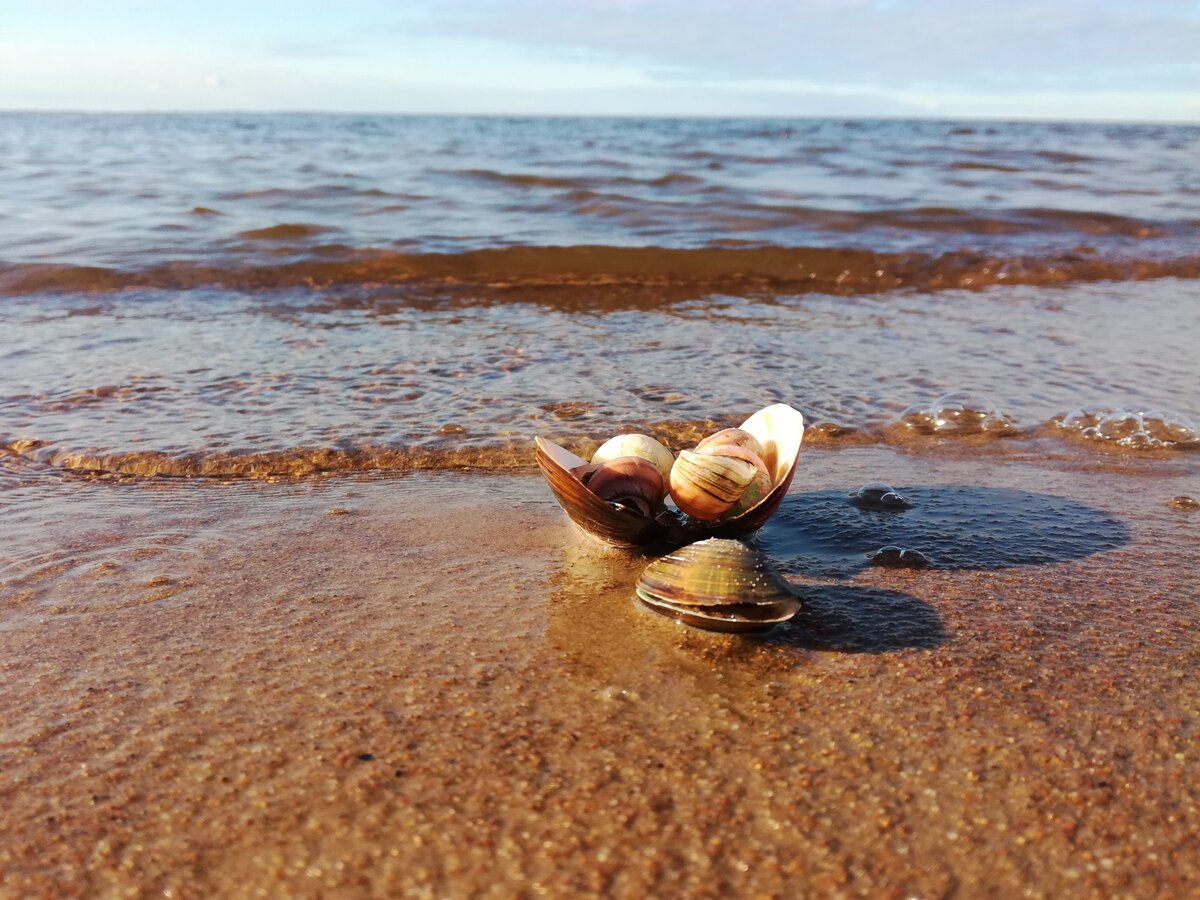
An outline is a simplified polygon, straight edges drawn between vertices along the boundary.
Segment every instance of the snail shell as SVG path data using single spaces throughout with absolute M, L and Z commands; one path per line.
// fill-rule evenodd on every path
M 593 467 L 588 462 L 553 442 L 538 436 L 535 440 L 536 458 L 540 469 L 560 505 L 575 524 L 585 533 L 610 546 L 629 549 L 649 545 L 660 539 L 666 529 L 656 518 L 646 515 L 639 509 L 621 504 L 614 505 L 598 496 L 582 481 L 581 477 L 587 478 L 589 484 L 601 467 Z
M 710 522 L 695 520 L 681 524 L 662 512 L 650 518 L 628 508 L 617 509 L 587 489 L 581 478 L 590 479 L 595 471 L 587 461 L 544 437 L 535 438 L 537 461 L 543 475 L 559 503 L 571 518 L 583 531 L 609 545 L 622 548 L 644 547 L 659 541 L 679 543 L 705 536 L 734 537 L 752 532 L 762 526 L 778 507 L 792 482 L 798 460 L 804 429 L 803 417 L 797 410 L 785 404 L 774 404 L 760 410 L 743 422 L 740 429 L 757 439 L 763 451 L 759 456 L 770 474 L 771 486 L 765 497 L 744 509 L 729 508 L 719 521 Z
M 718 447 L 739 447 L 744 448 L 761 459 L 765 452 L 763 446 L 753 434 L 741 428 L 728 428 L 717 432 L 701 440 L 695 448 L 697 452 L 712 452 Z
M 718 523 L 711 533 L 723 537 L 734 537 L 752 532 L 762 526 L 778 507 L 791 485 L 797 465 L 803 437 L 804 425 L 803 417 L 799 411 L 785 404 L 775 404 L 758 411 L 739 426 L 756 438 L 763 450 L 760 456 L 771 476 L 772 485 L 766 496 L 756 504 L 742 512 L 735 511 Z
M 601 464 L 623 457 L 639 457 L 653 463 L 659 471 L 665 483 L 668 478 L 675 458 L 669 449 L 653 438 L 643 434 L 622 434 L 608 440 L 597 450 L 592 459 L 592 464 Z
M 753 479 L 730 509 L 725 512 L 724 517 L 734 517 L 752 508 L 768 495 L 772 487 L 771 476 L 761 458 L 745 446 L 729 444 L 711 446 L 705 451 L 710 455 L 742 459 L 756 467 L 756 473 Z
M 660 505 L 666 492 L 665 482 L 657 467 L 651 462 L 635 455 L 613 459 L 598 467 L 586 482 L 587 488 L 602 500 L 634 508 L 648 516 Z
M 694 518 L 706 521 L 714 520 L 734 507 L 758 475 L 758 467 L 752 462 L 732 456 L 720 456 L 692 451 L 681 451 L 670 473 L 670 493 L 676 504 L 682 511 Z
M 792 617 L 799 609 L 800 601 L 761 552 L 737 540 L 713 538 L 684 547 L 651 563 L 639 577 L 635 591 L 642 603 L 653 611 L 696 627 L 717 631 L 738 632 L 765 630 Z

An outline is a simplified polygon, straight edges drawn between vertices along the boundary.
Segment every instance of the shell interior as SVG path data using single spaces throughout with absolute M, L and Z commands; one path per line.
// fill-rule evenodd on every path
M 662 528 L 654 519 L 642 514 L 640 510 L 622 504 L 614 505 L 603 500 L 585 486 L 572 471 L 589 465 L 586 461 L 551 441 L 537 436 L 535 440 L 538 463 L 558 502 L 572 520 L 586 533 L 609 545 L 625 548 L 635 548 L 652 542 L 660 535 Z

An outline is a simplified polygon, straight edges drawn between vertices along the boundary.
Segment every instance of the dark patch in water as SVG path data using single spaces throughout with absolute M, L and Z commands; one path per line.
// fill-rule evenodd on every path
M 314 236 L 330 230 L 318 225 L 299 223 L 284 223 L 273 226 L 240 232 L 239 237 L 255 240 L 279 240 L 300 239 Z
M 959 485 L 940 485 L 901 488 L 913 500 L 913 508 L 900 513 L 860 509 L 846 502 L 846 492 L 828 491 L 789 495 L 757 537 L 757 542 L 785 574 L 848 578 L 869 563 L 865 555 L 885 545 L 919 548 L 937 560 L 938 569 L 996 569 L 1076 560 L 1121 546 L 1129 542 L 1129 530 L 1123 522 L 1103 511 L 1061 497 L 1012 489 Z

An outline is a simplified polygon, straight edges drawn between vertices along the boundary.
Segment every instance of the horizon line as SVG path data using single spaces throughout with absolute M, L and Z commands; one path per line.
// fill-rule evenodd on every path
M 602 119 L 701 121 L 724 120 L 763 121 L 830 121 L 965 122 L 987 124 L 1095 124 L 1177 126 L 1189 127 L 1200 126 L 1200 117 L 1193 119 L 1154 119 L 1029 116 L 993 116 L 968 114 L 953 116 L 896 114 L 848 114 L 844 116 L 816 114 L 785 114 L 771 115 L 736 113 L 679 114 L 511 112 L 434 112 L 306 109 L 133 109 L 111 108 L 101 109 L 16 107 L 0 109 L 0 115 L 23 114 L 46 115 L 245 115 L 280 116 L 286 115 L 363 116 L 415 118 L 573 119 L 577 120 Z

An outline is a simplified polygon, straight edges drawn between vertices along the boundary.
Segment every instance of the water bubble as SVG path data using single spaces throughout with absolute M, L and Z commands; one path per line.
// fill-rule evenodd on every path
M 898 510 L 908 508 L 911 504 L 909 500 L 901 495 L 893 488 L 887 484 L 875 482 L 864 485 L 856 491 L 852 492 L 848 495 L 851 503 L 864 509 L 881 510 Z
M 1149 450 L 1200 446 L 1200 433 L 1187 418 L 1174 411 L 1134 407 L 1111 408 L 1107 407 L 1086 407 L 1073 410 L 1056 420 L 1058 427 L 1085 440 L 1101 442 L 1134 450 Z
M 1016 426 L 1012 418 L 1000 410 L 997 404 L 985 397 L 968 391 L 956 391 L 941 396 L 930 404 L 916 404 L 903 411 L 900 416 L 899 423 L 909 430 L 924 434 L 963 435 L 987 434 L 998 436 L 1010 434 L 1016 431 Z
M 891 568 L 927 568 L 932 564 L 930 559 L 921 551 L 914 549 L 906 549 L 892 545 L 866 554 L 867 558 L 875 565 Z

